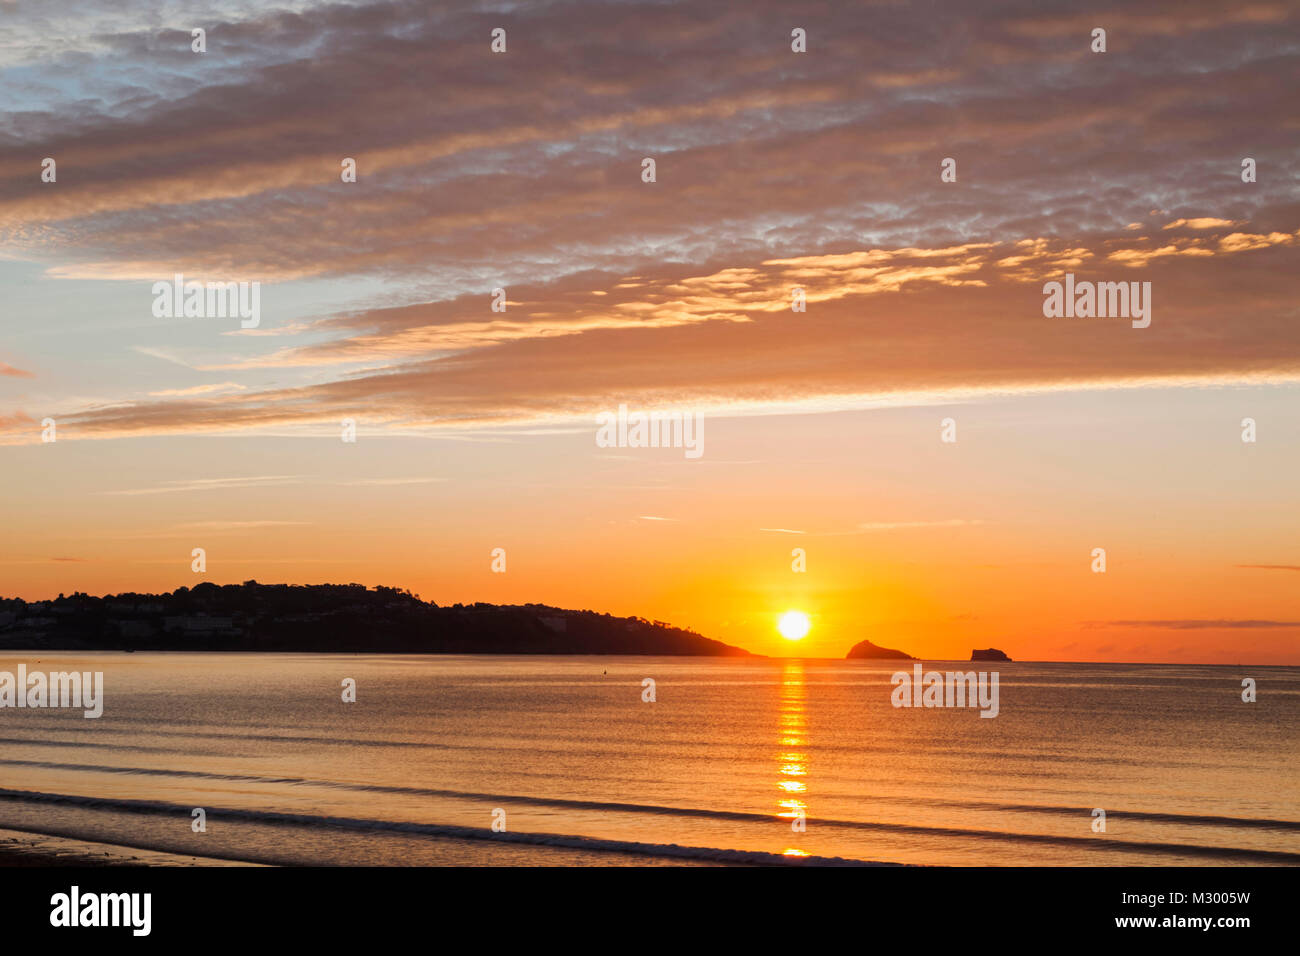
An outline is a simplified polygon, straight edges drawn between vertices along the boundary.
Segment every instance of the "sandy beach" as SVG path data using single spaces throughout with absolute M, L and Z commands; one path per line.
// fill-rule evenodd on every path
M 189 855 L 165 853 L 129 847 L 12 830 L 0 830 L 0 867 L 93 867 L 116 866 L 227 866 L 256 865 Z

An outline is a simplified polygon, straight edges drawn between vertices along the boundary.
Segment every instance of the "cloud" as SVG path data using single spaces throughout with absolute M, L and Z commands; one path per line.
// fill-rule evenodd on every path
M 1300 621 L 1284 621 L 1241 619 L 1172 619 L 1170 620 L 1121 620 L 1084 622 L 1084 626 L 1091 628 L 1142 628 L 1184 630 L 1217 629 L 1259 629 L 1300 627 Z
M 152 397 L 183 397 L 195 395 L 211 394 L 220 392 L 241 391 L 246 390 L 246 386 L 231 382 L 193 386 L 188 388 L 159 390 L 147 393 Z
M 57 410 L 62 438 L 149 434 L 336 428 L 339 418 L 353 417 L 378 430 L 482 427 L 583 418 L 609 406 L 612 397 L 653 407 L 666 401 L 712 408 L 818 401 L 823 408 L 850 407 L 863 400 L 918 401 L 918 396 L 1059 388 L 1300 381 L 1300 325 L 1292 319 L 1291 284 L 1276 246 L 1239 253 L 1218 253 L 1214 234 L 1187 239 L 1205 244 L 1208 259 L 1157 258 L 1137 277 L 1153 283 L 1153 325 L 1141 331 L 1112 320 L 1043 319 L 1041 288 L 1023 262 L 1008 267 L 1003 246 L 868 251 L 778 259 L 702 273 L 667 264 L 643 271 L 634 279 L 579 277 L 510 292 L 539 318 L 535 334 L 518 322 L 490 344 L 448 341 L 466 328 L 462 318 L 487 307 L 487 296 L 332 317 L 319 325 L 335 335 L 325 342 L 278 352 L 244 363 L 341 370 L 333 379 L 295 387 L 119 403 L 111 408 Z M 1250 323 L 1223 323 L 1220 297 L 1226 283 L 1234 292 L 1233 308 L 1254 316 Z M 1007 243 L 1004 250 L 1052 261 L 1053 245 Z M 808 313 L 788 311 L 792 286 L 806 289 Z M 11 429 L 17 440 L 34 440 L 26 431 Z M 371 365 L 365 372 L 349 371 L 357 362 Z
M 422 484 L 443 482 L 448 479 L 437 477 L 413 477 L 411 478 L 380 478 L 362 479 L 338 482 L 338 484 L 349 486 L 396 486 Z
M 570 2 L 515 8 L 512 52 L 492 57 L 482 39 L 491 16 L 411 1 L 317 6 L 308 13 L 227 6 L 204 12 L 213 46 L 205 56 L 190 55 L 185 31 L 159 28 L 139 12 L 97 36 L 74 67 L 53 55 L 39 23 L 21 35 L 49 80 L 23 89 L 34 100 L 0 143 L 0 229 L 61 276 L 164 277 L 176 268 L 270 278 L 349 274 L 441 274 L 485 285 L 490 273 L 533 274 L 599 268 L 628 272 L 651 256 L 722 263 L 794 248 L 830 252 L 854 235 L 888 247 L 950 244 L 959 236 L 1028 226 L 1024 190 L 1084 232 L 1126 224 L 1116 213 L 1169 205 L 1184 222 L 1247 221 L 1265 198 L 1243 189 L 1225 203 L 1214 175 L 1196 158 L 1241 141 L 1267 157 L 1288 147 L 1286 99 L 1257 95 L 1285 72 L 1283 39 L 1295 11 L 1284 3 L 1256 3 L 1252 17 L 1201 8 L 1195 16 L 1165 0 L 1146 19 L 1107 9 L 1131 55 L 1107 58 L 1105 73 L 1062 66 L 1087 60 L 1086 46 L 1070 42 L 1087 18 L 977 3 L 939 18 L 901 5 L 806 13 L 814 53 L 796 57 L 767 24 L 785 9 L 773 0 L 701 13 L 684 4 Z M 77 174 L 50 190 L 29 188 L 28 156 L 75 156 Z M 130 87 L 64 102 L 57 91 L 82 77 L 118 77 L 124 60 L 137 62 Z M 942 129 L 945 152 L 962 160 L 957 188 L 939 188 L 935 136 Z M 662 173 L 652 189 L 639 182 L 640 158 L 657 155 Z M 359 161 L 359 182 L 339 182 L 342 153 Z M 574 30 L 602 40 L 575 52 Z M 338 128 L 349 129 L 349 148 L 340 151 Z M 1285 180 L 1288 155 L 1281 152 L 1276 174 Z
M 17 368 L 4 363 L 0 361 L 0 376 L 30 378 L 35 378 L 34 373 Z
M 28 431 L 37 421 L 25 412 L 18 411 L 9 415 L 0 414 L 0 435 L 7 434 L 13 436 L 21 436 L 24 431 Z
M 986 523 L 982 520 L 976 519 L 948 519 L 935 521 L 887 522 L 863 523 L 858 526 L 858 530 L 862 532 L 868 532 L 887 531 L 905 529 L 943 527 L 957 527 L 979 525 Z
M 99 494 L 117 496 L 133 496 L 215 490 L 231 488 L 245 488 L 270 485 L 277 485 L 297 483 L 302 479 L 298 476 L 251 476 L 247 477 L 234 477 L 178 480 L 161 482 L 157 485 L 143 488 L 104 491 Z
M 139 346 L 131 346 L 135 352 L 195 370 L 195 366 L 175 354 L 174 350 L 157 347 Z
M 1178 219 L 1163 226 L 1162 230 L 1167 230 L 1185 227 L 1198 230 L 1239 225 L 1233 221 L 1209 217 L 1190 219 Z
M 566 2 L 513 7 L 510 54 L 494 57 L 482 39 L 498 16 L 466 7 L 397 0 L 343 5 L 219 3 L 208 12 L 210 53 L 190 55 L 187 34 L 129 3 L 110 30 L 61 30 L 74 16 L 21 9 L 0 51 L 0 79 L 18 91 L 20 107 L 0 116 L 0 244 L 55 277 L 150 281 L 174 275 L 289 283 L 315 303 L 326 279 L 378 290 L 347 311 L 279 315 L 270 291 L 259 330 L 220 332 L 222 348 L 136 342 L 133 351 L 206 372 L 282 369 L 297 385 L 126 393 L 111 408 L 54 407 L 62 439 L 184 433 L 300 433 L 353 416 L 377 432 L 465 429 L 580 418 L 622 400 L 723 408 L 917 401 L 926 396 L 1048 389 L 1300 380 L 1294 268 L 1300 204 L 1293 192 L 1238 182 L 1243 142 L 1273 184 L 1300 176 L 1289 101 L 1269 93 L 1290 78 L 1296 6 L 1260 0 L 1238 10 L 1198 0 L 1151 0 L 1140 12 L 1112 3 L 1082 15 L 1044 5 L 971 3 L 935 18 L 923 7 L 893 4 L 805 11 L 812 53 L 797 56 L 772 24 L 786 15 L 776 0 L 699 11 L 686 4 Z M 1041 285 L 1069 270 L 1086 279 L 1152 282 L 1153 326 L 1042 318 Z M 1099 16 L 1112 25 L 1104 72 L 1082 42 Z M 58 184 L 33 183 L 31 156 L 62 157 Z M 941 157 L 958 158 L 958 182 L 939 182 Z M 340 182 L 342 157 L 358 160 L 358 182 Z M 657 158 L 657 182 L 640 182 L 642 157 Z M 506 313 L 489 311 L 492 289 L 508 290 Z M 36 440 L 11 419 L 4 441 Z M 807 296 L 807 312 L 790 310 L 795 287 Z

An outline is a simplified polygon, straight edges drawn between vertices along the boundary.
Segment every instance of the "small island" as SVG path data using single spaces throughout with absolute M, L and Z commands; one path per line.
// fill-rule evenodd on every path
M 1010 662 L 1012 659 L 999 649 L 993 648 L 985 649 L 973 649 L 970 657 L 971 662 L 982 661 Z
M 915 660 L 913 656 L 903 651 L 876 646 L 870 640 L 863 640 L 852 647 L 846 655 L 846 659 L 892 659 Z

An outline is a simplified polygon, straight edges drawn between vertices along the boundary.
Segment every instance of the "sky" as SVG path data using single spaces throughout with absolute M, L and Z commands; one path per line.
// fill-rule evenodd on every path
M 861 639 L 926 657 L 958 660 L 991 645 L 1018 659 L 1300 664 L 1300 114 L 1300 6 L 1293 2 L 897 3 L 292 3 L 0 1 L 0 469 L 4 473 L 0 594 L 33 599 L 245 581 L 399 585 L 437 602 L 534 602 L 663 620 L 763 654 L 839 657 Z M 597 417 L 620 407 L 702 415 L 703 452 L 598 445 Z M 155 282 L 258 283 L 259 318 L 156 315 Z M 1140 283 L 1151 319 L 1045 316 L 1046 283 Z M 804 641 L 784 641 L 774 623 L 789 608 L 812 618 Z M 206 572 L 191 570 L 192 548 L 206 550 Z

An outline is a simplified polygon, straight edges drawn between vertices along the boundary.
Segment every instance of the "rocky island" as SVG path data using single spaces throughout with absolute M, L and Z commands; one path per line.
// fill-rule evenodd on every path
M 846 659 L 897 659 L 914 660 L 913 656 L 899 650 L 880 647 L 867 640 L 863 640 L 852 647 L 846 655 Z

